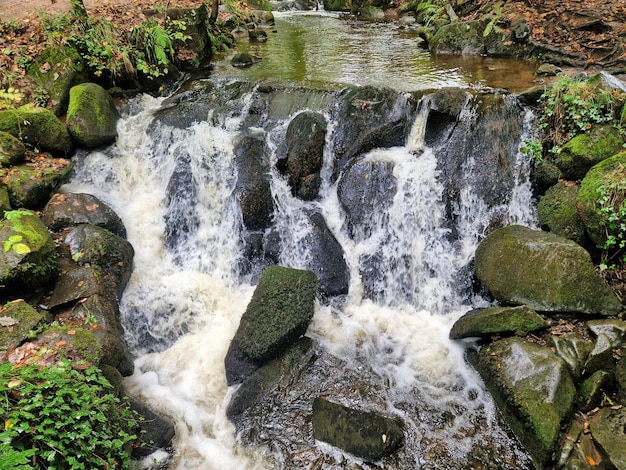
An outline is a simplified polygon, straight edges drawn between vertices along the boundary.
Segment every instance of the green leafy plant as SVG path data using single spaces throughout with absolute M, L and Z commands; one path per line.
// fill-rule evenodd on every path
M 537 162 L 543 162 L 543 145 L 541 141 L 534 139 L 526 139 L 520 148 L 520 152 L 525 155 L 529 155 L 531 158 Z
M 492 13 L 489 15 L 490 19 L 485 28 L 483 32 L 483 37 L 487 37 L 492 31 L 501 32 L 500 28 L 497 26 L 497 22 L 501 19 L 503 15 L 502 6 L 502 2 L 492 5 Z
M 8 252 L 12 250 L 18 254 L 27 254 L 31 252 L 30 247 L 24 243 L 22 243 L 24 237 L 20 235 L 12 235 L 4 242 L 3 247 L 4 251 Z
M 97 367 L 91 366 L 82 371 L 72 367 L 69 362 L 65 361 L 58 365 L 47 368 L 31 365 L 16 368 L 10 363 L 0 364 L 0 407 L 3 417 L 3 430 L 0 434 L 0 468 L 56 469 L 101 469 L 128 468 L 130 464 L 130 447 L 136 436 L 132 431 L 136 425 L 129 407 L 120 401 L 112 392 L 112 387 Z
M 20 90 L 10 87 L 6 89 L 0 89 L 0 109 L 14 109 L 16 105 L 20 103 L 24 99 L 25 95 Z
M 157 77 L 168 74 L 168 66 L 175 55 L 170 34 L 167 30 L 157 23 L 154 18 L 150 18 L 139 27 L 135 28 L 131 31 L 131 41 L 138 51 L 137 60 L 137 69 L 143 72 L 148 76 Z
M 626 254 L 623 253 L 626 246 L 626 169 L 620 165 L 617 169 L 606 175 L 603 184 L 597 188 L 598 196 L 596 203 L 596 209 L 600 220 L 600 224 L 604 227 L 606 236 L 605 242 L 597 247 L 604 251 L 603 260 L 600 265 L 600 270 L 616 267 L 609 263 L 619 255 L 621 263 L 626 263 Z

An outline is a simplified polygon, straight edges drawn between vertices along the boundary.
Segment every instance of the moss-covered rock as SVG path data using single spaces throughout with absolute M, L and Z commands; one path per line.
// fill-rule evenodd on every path
M 57 269 L 58 265 L 55 245 L 51 235 L 47 228 L 33 212 L 24 210 L 5 212 L 5 219 L 0 222 L 0 242 L 3 246 L 0 250 L 0 283 L 8 287 L 36 287 L 47 283 L 55 279 L 58 274 Z
M 0 185 L 0 213 L 11 210 L 11 205 L 8 190 L 5 185 Z
M 620 152 L 625 141 L 616 127 L 609 125 L 603 126 L 595 126 L 585 133 L 577 135 L 561 147 L 556 163 L 565 178 L 574 181 L 582 179 L 586 174 L 589 169 L 601 161 L 606 159 Z
M 485 38 L 483 34 L 486 26 L 485 22 L 481 20 L 475 20 L 463 22 L 453 22 L 443 26 L 438 29 L 430 40 L 429 45 L 430 52 L 439 53 L 473 55 L 480 55 L 485 53 Z
M 70 88 L 70 100 L 67 115 L 67 125 L 71 134 L 78 143 L 86 147 L 90 148 L 108 144 L 114 142 L 117 136 L 117 122 L 120 117 L 111 97 L 102 87 L 94 83 L 84 83 Z
M 551 233 L 534 230 L 520 226 L 509 226 L 494 231 L 479 244 L 475 257 L 475 274 L 497 300 L 507 305 L 527 305 L 539 311 L 566 312 L 574 312 L 603 315 L 614 315 L 621 310 L 621 304 L 615 295 L 599 276 L 595 270 L 589 254 L 581 247 L 572 241 Z
M 607 465 L 607 468 L 615 468 L 618 470 L 626 470 L 626 438 L 626 408 L 622 408 L 617 409 L 609 408 L 603 408 L 590 419 L 590 428 L 593 438 L 601 447 L 613 467 Z
M 574 184 L 569 184 L 565 182 L 560 182 L 550 188 L 541 198 L 538 204 L 538 221 L 542 229 L 546 230 L 571 240 L 582 245 L 585 243 L 586 237 L 584 226 L 578 214 L 576 201 L 579 190 L 579 186 Z
M 496 334 L 512 334 L 525 335 L 533 331 L 544 328 L 548 326 L 547 322 L 532 309 L 526 306 L 518 307 L 492 307 L 475 309 L 468 312 L 456 321 L 451 330 L 449 336 L 452 339 L 459 339 L 469 337 L 486 337 Z
M 597 164 L 591 168 L 581 182 L 581 187 L 577 199 L 577 205 L 578 213 L 584 225 L 588 236 L 597 246 L 603 246 L 607 240 L 607 235 L 619 236 L 619 229 L 610 229 L 609 218 L 613 215 L 617 215 L 616 228 L 626 221 L 619 213 L 626 199 L 626 152 L 621 152 Z
M 44 151 L 56 152 L 63 154 L 68 153 L 72 147 L 72 139 L 66 127 L 50 110 L 43 108 L 26 105 L 14 110 L 0 110 L 0 131 L 6 132 L 21 140 L 25 144 L 30 145 Z
M 6 169 L 0 170 L 0 181 L 7 187 L 10 202 L 13 207 L 33 209 L 39 209 L 49 200 L 51 195 L 67 178 L 73 166 L 72 161 L 61 158 L 51 158 L 46 154 L 41 154 L 38 158 L 34 158 L 27 163 Z
M 24 160 L 26 149 L 23 143 L 18 139 L 9 133 L 0 131 L 0 167 L 9 167 L 19 163 Z
M 69 91 L 72 86 L 88 81 L 88 75 L 81 56 L 76 49 L 67 46 L 51 45 L 40 54 L 36 56 L 27 70 L 27 74 L 46 89 L 50 98 L 50 108 L 58 117 L 66 112 L 69 101 Z
M 74 361 L 79 361 L 83 360 L 94 365 L 99 365 L 102 360 L 102 349 L 100 345 L 92 332 L 84 328 L 69 326 L 62 326 L 53 324 L 44 330 L 37 338 L 37 344 L 41 347 L 45 347 L 55 351 L 61 356 L 70 358 Z
M 5 350 L 11 347 L 17 346 L 26 339 L 32 330 L 44 320 L 44 315 L 35 309 L 23 300 L 19 299 L 5 304 L 0 310 L 0 341 L 0 350 Z
M 548 348 L 517 338 L 507 338 L 495 342 L 481 349 L 478 356 L 478 370 L 506 417 L 507 422 L 531 456 L 537 468 L 544 468 L 545 463 L 549 460 L 560 433 L 560 425 L 570 412 L 575 398 L 575 388 L 565 363 Z
M 577 381 L 581 378 L 585 365 L 593 346 L 590 342 L 574 334 L 568 334 L 561 336 L 553 336 L 548 337 L 548 343 L 552 346 L 554 351 L 567 365 L 573 380 Z
M 603 397 L 604 391 L 610 383 L 611 379 L 611 375 L 609 372 L 600 370 L 594 373 L 581 384 L 578 390 L 577 404 L 580 410 L 584 412 L 588 412 L 600 405 Z

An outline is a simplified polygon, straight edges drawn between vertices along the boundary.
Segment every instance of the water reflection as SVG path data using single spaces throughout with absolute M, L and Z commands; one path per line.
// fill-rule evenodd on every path
M 341 18 L 336 14 L 324 12 L 292 12 L 288 13 L 276 13 L 276 24 L 274 29 L 268 31 L 269 40 L 264 43 L 251 43 L 246 40 L 239 40 L 236 48 L 215 62 L 213 75 L 223 77 L 234 77 L 252 79 L 274 79 L 285 80 L 311 86 L 326 86 L 333 84 L 388 86 L 400 91 L 410 91 L 433 88 L 476 85 L 507 89 L 513 92 L 520 91 L 535 84 L 536 65 L 523 61 L 481 57 L 433 56 L 420 46 L 420 41 L 416 29 L 392 23 L 375 23 Z M 263 59 L 249 69 L 236 69 L 230 65 L 230 60 L 237 52 L 246 52 Z

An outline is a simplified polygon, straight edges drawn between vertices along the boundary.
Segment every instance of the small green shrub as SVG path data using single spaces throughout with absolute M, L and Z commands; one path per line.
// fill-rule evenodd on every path
M 119 469 L 130 467 L 130 445 L 137 437 L 132 432 L 136 424 L 132 418 L 132 413 L 112 392 L 112 387 L 97 368 L 92 366 L 83 371 L 73 369 L 67 361 L 60 365 L 44 368 L 34 365 L 28 365 L 16 368 L 10 363 L 0 364 L 0 408 L 3 418 L 3 426 L 0 435 L 0 468 L 35 469 Z
M 603 184 L 597 188 L 598 198 L 596 202 L 597 212 L 600 217 L 600 224 L 604 227 L 606 235 L 606 239 L 604 243 L 597 247 L 604 251 L 603 261 L 600 265 L 601 269 L 612 268 L 616 266 L 607 263 L 614 261 L 619 255 L 621 263 L 626 263 L 626 254 L 623 253 L 626 246 L 626 169 L 620 164 L 616 169 L 605 176 Z
M 539 162 L 543 162 L 543 146 L 541 141 L 533 139 L 526 139 L 520 148 L 520 152 L 525 155 L 529 155 L 534 161 Z

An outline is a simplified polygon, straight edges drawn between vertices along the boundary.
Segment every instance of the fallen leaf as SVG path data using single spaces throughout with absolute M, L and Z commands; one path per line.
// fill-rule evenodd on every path
M 68 330 L 67 333 L 69 335 L 74 335 L 76 334 L 76 330 L 72 329 L 73 330 Z
M 9 327 L 19 323 L 19 321 L 11 317 L 3 316 L 1 317 L 0 318 L 0 326 L 7 327 Z
M 594 466 L 596 465 L 596 463 L 594 459 L 590 456 L 587 456 L 586 459 L 589 464 L 589 465 Z

